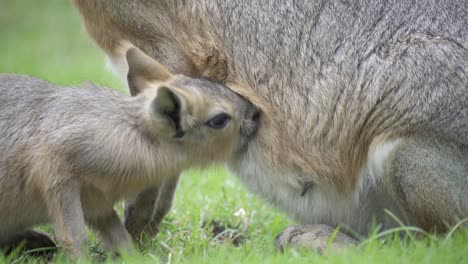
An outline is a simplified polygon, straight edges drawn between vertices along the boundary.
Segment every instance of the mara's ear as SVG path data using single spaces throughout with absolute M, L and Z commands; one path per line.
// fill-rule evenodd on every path
M 184 111 L 185 107 L 187 103 L 184 97 L 172 89 L 166 86 L 158 87 L 157 95 L 152 104 L 152 108 L 153 114 L 156 119 L 167 119 L 168 123 L 172 125 L 175 132 L 174 135 L 175 138 L 179 138 L 183 136 L 184 132 L 181 123 L 181 117 Z
M 130 90 L 130 94 L 134 96 L 138 94 L 148 87 L 148 83 L 155 81 L 164 82 L 172 77 L 170 71 L 161 64 L 144 53 L 140 50 L 132 46 L 126 53 L 126 58 L 129 68 L 127 76 L 128 85 Z

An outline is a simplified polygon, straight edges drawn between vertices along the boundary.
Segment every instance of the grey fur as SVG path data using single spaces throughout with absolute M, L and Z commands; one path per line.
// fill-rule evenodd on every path
M 114 62 L 122 57 L 114 47 L 123 41 L 129 41 L 176 72 L 216 79 L 250 100 L 263 111 L 262 125 L 255 140 L 249 143 L 248 150 L 230 160 L 229 167 L 253 191 L 259 193 L 304 224 L 346 225 L 360 234 L 367 234 L 374 218 L 385 230 L 398 224 L 382 210 L 387 207 L 406 223 L 427 229 L 443 231 L 460 219 L 468 217 L 467 169 L 468 125 L 468 2 L 464 0 L 444 0 L 402 1 L 398 0 L 314 1 L 207 0 L 193 1 L 103 1 L 95 5 L 101 16 L 97 19 L 88 0 L 73 0 L 83 16 L 87 30 Z M 313 188 L 301 196 L 304 183 L 313 183 Z M 113 23 L 101 24 L 100 19 Z M 444 208 L 443 213 L 433 208 Z
M 160 134 L 155 125 L 159 120 L 152 117 L 148 108 L 157 100 L 149 92 L 130 97 L 105 88 L 89 84 L 79 88 L 61 87 L 33 77 L 5 74 L 0 74 L 0 212 L 0 245 L 4 246 L 18 239 L 18 234 L 38 224 L 52 223 L 59 244 L 77 256 L 87 244 L 85 222 L 99 232 L 108 249 L 130 249 L 131 238 L 113 209 L 113 204 L 120 199 L 133 197 L 147 189 L 158 187 L 162 183 L 176 182 L 181 171 L 189 167 L 206 165 L 227 158 L 230 150 L 241 151 L 248 140 L 239 138 L 253 136 L 252 121 L 243 118 L 255 109 L 247 102 L 230 91 L 223 92 L 220 85 L 214 85 L 206 80 L 199 80 L 191 86 L 175 85 L 180 89 L 201 98 L 197 107 L 210 112 L 211 106 L 218 110 L 222 106 L 231 107 L 227 111 L 232 117 L 232 123 L 220 130 L 213 131 L 203 126 L 205 116 L 199 113 L 180 113 L 191 116 L 192 127 L 185 126 L 187 135 L 179 139 L 168 138 Z M 176 75 L 174 83 L 181 79 L 188 81 L 186 77 Z M 221 146 L 217 140 L 224 140 Z M 209 92 L 211 86 L 216 91 Z M 172 192 L 168 197 L 172 200 Z

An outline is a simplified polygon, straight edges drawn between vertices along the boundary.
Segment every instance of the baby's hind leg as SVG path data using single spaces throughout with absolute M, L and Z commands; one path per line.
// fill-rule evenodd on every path
M 17 250 L 28 251 L 32 254 L 37 255 L 47 254 L 57 251 L 56 245 L 50 235 L 39 231 L 32 230 L 33 227 L 40 224 L 45 224 L 49 222 L 48 212 L 46 206 L 41 198 L 39 193 L 25 189 L 22 183 L 15 182 L 14 186 L 0 186 L 0 216 L 0 250 L 7 254 Z

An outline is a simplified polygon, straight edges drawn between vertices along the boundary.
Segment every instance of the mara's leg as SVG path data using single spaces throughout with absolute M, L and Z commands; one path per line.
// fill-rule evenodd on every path
M 125 213 L 125 226 L 133 238 L 137 240 L 143 233 L 151 237 L 155 236 L 158 233 L 160 224 L 166 215 L 171 209 L 174 195 L 179 179 L 179 175 L 170 178 L 170 180 L 164 181 L 160 186 L 149 189 L 143 192 L 133 201 L 126 204 Z
M 151 220 L 159 193 L 160 189 L 160 185 L 146 190 L 139 194 L 134 200 L 130 201 L 126 201 L 124 215 L 124 224 L 127 230 L 130 234 L 134 240 L 138 240 L 146 226 Z
M 91 227 L 98 232 L 102 240 L 103 248 L 108 251 L 112 251 L 117 252 L 125 251 L 130 252 L 133 248 L 132 240 L 130 235 L 125 228 L 117 214 L 111 205 L 108 206 L 100 216 L 93 219 L 88 219 L 88 222 Z
M 87 250 L 87 236 L 80 195 L 81 187 L 79 183 L 74 181 L 68 181 L 70 182 L 63 183 L 50 189 L 45 192 L 45 197 L 49 207 L 49 213 L 53 222 L 55 234 L 60 246 L 66 249 L 68 252 L 77 257 L 81 255 L 82 250 Z
M 408 214 L 414 224 L 428 231 L 444 232 L 468 216 L 468 147 L 434 138 L 427 138 L 423 139 L 411 139 L 407 140 L 397 148 L 386 169 L 392 190 L 392 194 Z

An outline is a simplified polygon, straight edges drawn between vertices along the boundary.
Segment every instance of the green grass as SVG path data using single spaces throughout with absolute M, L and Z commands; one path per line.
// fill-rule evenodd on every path
M 231 176 L 222 168 L 215 167 L 208 170 L 186 172 L 177 191 L 173 209 L 164 222 L 161 231 L 157 238 L 142 245 L 138 254 L 119 258 L 108 258 L 104 261 L 95 240 L 91 234 L 90 247 L 94 262 L 145 263 L 301 263 L 310 262 L 343 263 L 468 263 L 468 232 L 455 233 L 447 238 L 432 236 L 420 241 L 402 241 L 396 237 L 383 246 L 374 233 L 361 248 L 351 248 L 339 253 L 330 253 L 322 256 L 310 251 L 288 249 L 283 255 L 274 248 L 274 237 L 285 227 L 294 223 L 278 210 L 270 206 L 259 198 L 245 189 L 235 177 Z M 89 39 L 82 28 L 79 16 L 72 6 L 69 0 L 3 0 L 0 4 L 0 72 L 22 73 L 34 75 L 61 84 L 77 84 L 88 81 L 122 90 L 124 86 L 104 68 L 104 55 Z M 217 221 L 239 232 L 244 238 L 240 246 L 235 246 L 229 241 L 216 241 L 207 223 Z M 0 263 L 44 262 L 44 259 L 31 257 L 23 252 L 6 257 L 0 256 Z M 68 260 L 60 254 L 54 258 L 54 263 L 64 263 Z M 245 212 L 244 216 L 234 214 L 241 209 Z M 123 208 L 119 204 L 118 208 L 121 213 Z

